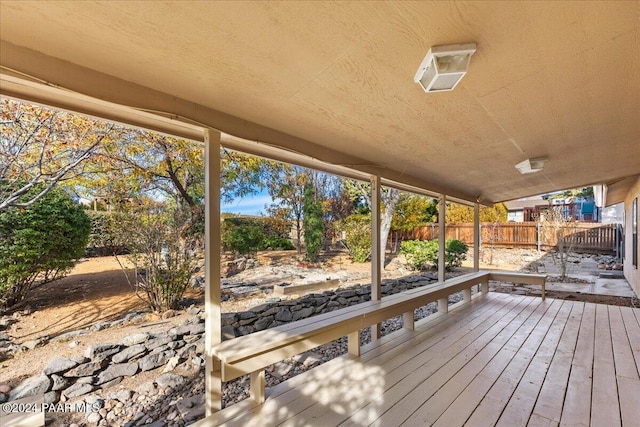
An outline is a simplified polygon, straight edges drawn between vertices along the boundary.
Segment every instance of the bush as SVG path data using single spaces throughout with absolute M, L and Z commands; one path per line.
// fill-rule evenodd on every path
M 64 277 L 74 264 L 74 260 L 83 256 L 91 226 L 90 219 L 79 205 L 75 204 L 67 193 L 61 189 L 55 188 L 40 200 L 27 208 L 12 208 L 0 213 L 0 307 L 10 307 L 22 301 L 35 286 Z M 26 201 L 41 191 L 43 187 L 35 187 L 23 197 Z
M 468 251 L 468 246 L 461 241 L 454 239 L 449 239 L 446 241 L 445 252 L 445 266 L 447 271 L 451 271 L 456 268 L 461 266 L 463 261 L 466 259 L 466 255 Z
M 405 255 L 410 266 L 415 270 L 423 270 L 428 268 L 428 264 L 433 264 L 434 259 L 436 267 L 438 262 L 438 241 L 433 241 L 410 240 L 401 242 L 400 253 Z
M 432 266 L 437 268 L 438 264 L 439 250 L 438 240 L 427 241 L 411 240 L 402 242 L 401 247 L 401 253 L 405 255 L 409 263 L 414 269 L 419 270 L 427 269 Z M 446 271 L 451 271 L 456 268 L 461 266 L 466 257 L 468 250 L 468 246 L 464 243 L 458 240 L 452 239 L 448 239 L 445 244 L 445 267 Z
M 222 227 L 222 245 L 225 250 L 234 252 L 240 255 L 255 255 L 256 251 L 269 249 L 276 250 L 287 250 L 295 248 L 287 237 L 287 233 L 290 227 L 282 221 L 265 218 L 228 217 L 224 219 Z
M 116 214 L 111 212 L 97 211 L 85 211 L 91 220 L 91 230 L 87 244 L 86 253 L 87 256 L 102 256 L 127 253 L 125 248 L 117 244 L 118 240 L 117 231 L 118 228 L 117 223 L 118 219 Z
M 134 278 L 130 278 L 126 271 L 127 265 L 117 258 L 137 296 L 147 303 L 152 310 L 159 312 L 169 309 L 179 309 L 183 295 L 190 283 L 192 273 L 195 266 L 194 254 L 191 253 L 192 242 L 180 235 L 180 230 L 183 228 L 178 216 L 168 212 L 159 212 L 155 209 L 143 210 L 118 214 L 118 227 L 117 234 L 121 240 L 119 244 L 127 247 L 131 254 L 125 258 L 133 264 Z
M 258 250 L 292 250 L 296 248 L 289 239 L 283 237 L 273 236 L 271 237 L 266 237 L 259 243 Z
M 340 232 L 344 232 L 345 236 L 344 242 L 351 255 L 353 261 L 359 263 L 364 263 L 370 258 L 371 250 L 371 214 L 353 214 L 335 223 L 336 230 Z

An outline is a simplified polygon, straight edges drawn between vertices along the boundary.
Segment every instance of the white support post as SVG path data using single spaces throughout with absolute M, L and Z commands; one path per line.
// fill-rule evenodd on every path
M 376 301 L 381 299 L 381 265 L 384 248 L 380 242 L 381 232 L 381 215 L 380 211 L 381 207 L 380 180 L 380 176 L 373 176 L 371 179 L 371 197 L 372 227 L 371 242 L 372 246 L 371 253 L 371 300 Z M 380 324 L 376 324 L 371 327 L 371 337 L 372 341 L 380 338 Z
M 446 214 L 446 195 L 440 195 L 438 216 L 439 220 L 439 234 L 438 238 L 439 242 L 438 281 L 441 282 L 445 282 L 445 256 L 446 234 L 446 224 L 445 220 Z
M 205 144 L 205 316 L 205 353 L 206 357 L 205 374 L 205 393 L 206 417 L 222 409 L 222 392 L 221 365 L 219 360 L 213 356 L 212 348 L 221 342 L 221 313 L 220 254 L 221 243 L 220 218 L 220 132 L 211 129 L 207 129 L 204 136 Z
M 480 208 L 479 203 L 475 203 L 474 208 L 474 256 L 473 260 L 474 264 L 474 271 L 477 272 L 479 271 L 480 242 Z

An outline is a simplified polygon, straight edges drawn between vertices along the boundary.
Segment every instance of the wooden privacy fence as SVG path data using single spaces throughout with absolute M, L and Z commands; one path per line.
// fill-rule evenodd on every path
M 525 222 L 521 223 L 481 223 L 481 243 L 482 247 L 511 248 L 536 248 L 543 249 L 557 248 L 559 237 L 564 239 L 564 247 L 574 252 L 599 253 L 616 253 L 616 248 L 620 247 L 622 236 L 622 225 L 616 224 L 581 223 L 570 224 L 563 228 L 556 228 L 535 222 Z M 430 240 L 437 239 L 439 235 L 439 228 L 437 224 L 417 227 L 411 231 L 391 231 L 389 242 L 392 249 L 399 248 L 400 242 L 404 240 Z M 446 238 L 461 240 L 469 245 L 473 245 L 473 224 L 447 224 L 446 229 Z

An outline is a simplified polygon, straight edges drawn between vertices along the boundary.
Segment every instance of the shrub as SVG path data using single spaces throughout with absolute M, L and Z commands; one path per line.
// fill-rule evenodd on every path
M 428 264 L 433 264 L 434 259 L 437 266 L 438 258 L 438 241 L 432 241 L 410 240 L 401 243 L 400 253 L 405 255 L 408 262 L 411 267 L 416 270 L 428 269 Z
M 118 219 L 115 213 L 100 211 L 85 211 L 91 220 L 91 230 L 87 244 L 86 253 L 87 256 L 102 256 L 118 254 L 122 254 L 126 252 L 125 248 L 117 244 L 118 240 L 117 232 L 117 223 Z
M 344 232 L 345 236 L 344 242 L 354 262 L 362 263 L 367 261 L 370 257 L 371 251 L 371 214 L 353 214 L 335 223 L 336 229 L 340 232 Z
M 58 279 L 66 275 L 73 265 L 75 260 L 83 256 L 91 226 L 90 219 L 79 205 L 75 204 L 67 193 L 59 188 L 54 188 L 40 200 L 27 208 L 11 208 L 0 213 L 0 307 L 10 307 L 22 301 L 35 286 Z M 43 189 L 37 186 L 23 196 L 26 201 Z
M 287 250 L 295 248 L 287 237 L 287 233 L 291 227 L 286 222 L 267 218 L 226 217 L 222 225 L 222 245 L 225 250 L 234 252 L 240 255 L 255 255 L 256 251 L 269 249 L 276 250 Z
M 265 238 L 264 227 L 264 223 L 256 219 L 250 218 L 237 217 L 235 218 L 225 218 L 223 223 L 222 242 L 223 248 L 234 252 L 241 255 L 250 255 L 255 254 L 258 249 Z
M 439 247 L 437 240 L 427 241 L 411 240 L 402 242 L 401 247 L 401 253 L 405 255 L 409 263 L 414 269 L 419 270 L 427 269 L 431 266 L 438 267 Z M 464 243 L 458 240 L 452 239 L 448 239 L 445 244 L 445 267 L 446 271 L 451 271 L 456 268 L 461 266 L 462 261 L 466 259 L 466 254 L 468 251 L 468 246 Z
M 466 259 L 466 255 L 468 251 L 468 246 L 461 241 L 454 239 L 447 239 L 445 247 L 445 266 L 447 271 L 451 271 L 456 268 L 461 266 L 463 261 Z
M 258 250 L 291 250 L 296 248 L 289 239 L 282 237 L 274 236 L 270 236 L 272 237 L 267 237 L 262 240 L 258 246 Z
M 131 254 L 125 257 L 133 265 L 134 275 L 133 280 L 127 273 L 127 265 L 121 261 L 121 257 L 116 256 L 127 277 L 137 296 L 147 303 L 152 310 L 159 312 L 169 309 L 175 309 L 179 308 L 184 293 L 188 287 L 195 264 L 194 257 L 190 250 L 192 243 L 179 234 L 183 224 L 178 221 L 179 216 L 168 212 L 159 212 L 155 209 L 143 209 L 137 211 L 118 214 L 118 229 L 117 233 L 120 239 L 120 244 L 127 247 Z

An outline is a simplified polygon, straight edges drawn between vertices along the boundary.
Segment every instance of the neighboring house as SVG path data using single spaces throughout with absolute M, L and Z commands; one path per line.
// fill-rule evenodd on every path
M 508 221 L 513 222 L 524 222 L 537 221 L 543 211 L 548 208 L 550 204 L 557 207 L 562 207 L 566 219 L 571 219 L 584 222 L 599 222 L 600 215 L 600 211 L 593 198 L 557 199 L 549 199 L 549 195 L 543 195 L 505 202 L 508 212 Z
M 636 293 L 640 296 L 640 271 L 639 266 L 640 242 L 638 238 L 639 231 L 640 226 L 639 222 L 640 208 L 640 175 L 610 182 L 603 185 L 602 192 L 602 198 L 605 206 L 612 206 L 619 203 L 624 203 L 624 276 L 631 285 Z

